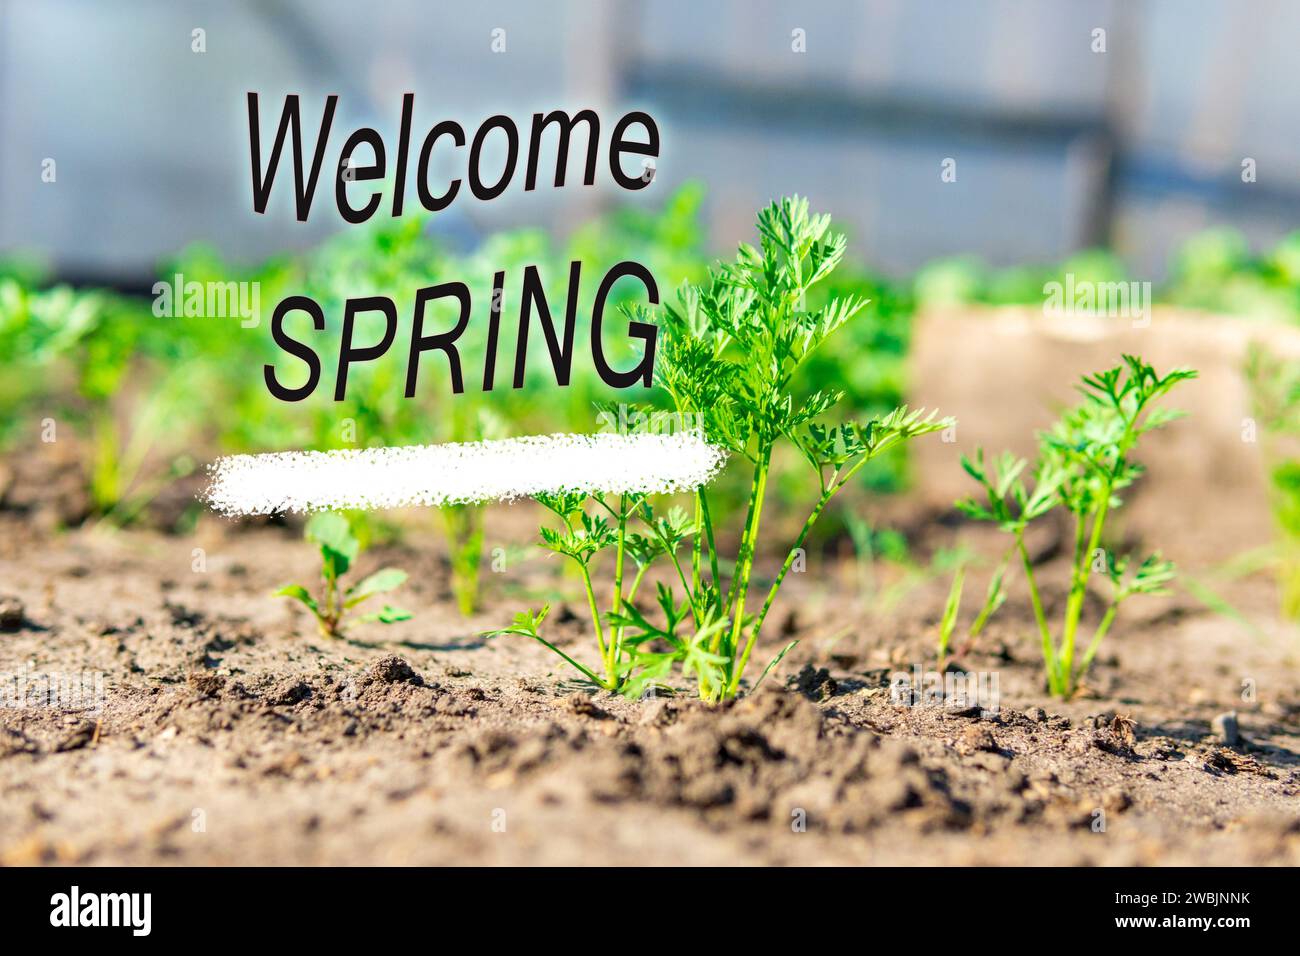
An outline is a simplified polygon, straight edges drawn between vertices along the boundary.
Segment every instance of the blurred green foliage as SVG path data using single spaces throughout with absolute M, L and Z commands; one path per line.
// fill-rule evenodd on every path
M 1218 313 L 1249 316 L 1290 323 L 1300 322 L 1300 231 L 1289 234 L 1271 249 L 1254 255 L 1244 235 L 1230 227 L 1215 227 L 1190 236 L 1172 255 L 1168 279 L 1155 290 L 1157 302 Z M 974 304 L 1001 305 L 1041 304 L 1045 296 L 1044 287 L 1051 282 L 1065 283 L 1065 277 L 1071 274 L 1075 285 L 1140 281 L 1116 254 L 1099 248 L 1077 252 L 1055 266 L 1020 265 L 1002 269 L 992 268 L 977 256 L 957 256 L 937 260 L 920 269 L 911 282 L 913 299 L 917 308 L 954 307 Z
M 662 302 L 684 284 L 703 284 L 710 259 L 701 222 L 703 187 L 689 184 L 670 196 L 659 209 L 620 209 L 578 228 L 563 242 L 536 228 L 492 232 L 470 250 L 454 249 L 436 235 L 429 217 L 411 216 L 344 230 L 316 248 L 242 266 L 205 245 L 193 245 L 159 267 L 161 281 L 259 283 L 261 322 L 245 329 L 237 317 L 156 315 L 150 299 L 49 284 L 40 261 L 14 256 L 0 263 L 0 452 L 39 441 L 41 422 L 51 418 L 74 435 L 92 515 L 119 525 L 136 519 L 163 487 L 218 454 L 293 448 L 333 448 L 472 440 L 541 431 L 594 431 L 602 427 L 598 409 L 612 403 L 664 405 L 663 397 L 640 387 L 615 392 L 598 380 L 587 349 L 595 288 L 608 268 L 624 259 L 640 262 L 656 277 Z M 848 415 L 874 417 L 906 401 L 906 362 L 914 313 L 923 307 L 1043 302 L 1045 284 L 1072 274 L 1075 281 L 1116 282 L 1131 278 L 1118 256 L 1088 249 L 1054 265 L 992 269 L 973 256 L 930 263 L 909 281 L 895 282 L 848 261 L 811 294 L 810 309 L 836 298 L 866 298 L 869 303 L 833 347 L 810 356 L 799 400 L 830 384 L 844 391 Z M 1178 251 L 1159 299 L 1179 305 L 1295 321 L 1300 314 L 1300 232 L 1257 257 L 1237 232 L 1220 229 L 1197 235 Z M 416 288 L 454 280 L 471 289 L 472 315 L 459 343 L 465 391 L 452 395 L 446 356 L 434 351 L 423 356 L 414 399 L 404 398 L 408 336 Z M 571 385 L 559 390 L 534 315 L 524 388 L 510 388 L 524 266 L 538 267 L 554 321 L 562 323 L 572 260 L 582 262 Z M 265 387 L 261 368 L 270 363 L 288 380 L 303 368 L 272 343 L 269 318 L 276 303 L 293 293 L 314 297 L 326 316 L 327 332 L 313 335 L 306 315 L 291 316 L 285 331 L 311 343 L 321 357 L 323 376 L 314 394 L 300 403 L 280 403 Z M 351 368 L 345 401 L 332 401 L 345 299 L 374 294 L 394 299 L 399 331 L 386 357 Z M 467 613 L 475 607 L 483 537 L 481 509 L 449 509 L 438 517 L 450 539 L 455 598 Z M 641 302 L 645 291 L 633 280 L 617 283 L 605 312 L 605 346 L 615 367 L 632 365 L 641 343 L 629 342 L 619 310 Z M 901 450 L 872 462 L 857 479 L 861 493 L 895 491 L 906 484 L 906 459 Z M 481 391 L 493 275 L 506 273 L 493 392 Z M 771 480 L 778 497 L 796 494 L 798 462 L 777 457 Z M 357 532 L 366 543 L 401 532 L 389 517 L 358 517 Z M 379 341 L 385 324 L 379 313 L 360 313 L 354 338 L 359 345 Z M 433 304 L 424 330 L 449 329 L 457 318 L 453 300 Z M 721 512 L 745 496 L 723 476 L 718 492 Z M 849 492 L 837 534 L 848 535 L 860 498 Z
M 1277 578 L 1282 614 L 1292 620 L 1300 620 L 1300 362 L 1279 358 L 1255 343 L 1248 353 L 1245 371 L 1250 396 L 1253 421 L 1258 433 L 1252 437 L 1260 444 L 1270 481 L 1270 502 L 1277 531 L 1277 540 L 1264 562 L 1272 567 Z
M 1076 285 L 1083 282 L 1104 283 L 1126 281 L 1132 278 L 1122 260 L 1112 252 L 1098 249 L 1087 249 L 1074 254 L 1057 265 L 1040 266 L 1024 265 L 1001 269 L 991 268 L 977 256 L 960 256 L 937 260 L 922 268 L 913 279 L 912 287 L 917 307 L 931 308 L 979 304 L 997 305 L 1040 304 L 1045 299 L 1044 287 L 1051 282 L 1065 283 L 1066 275 L 1072 275 Z

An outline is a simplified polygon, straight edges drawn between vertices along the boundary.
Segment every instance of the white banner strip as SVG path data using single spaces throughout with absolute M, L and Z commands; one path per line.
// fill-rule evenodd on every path
M 347 509 L 370 510 L 418 505 L 432 506 L 514 499 L 543 492 L 624 493 L 666 493 L 696 489 L 712 480 L 727 454 L 692 431 L 672 434 L 553 434 L 469 443 L 228 456 L 218 459 L 210 468 L 212 482 L 203 496 L 214 510 L 232 516 Z

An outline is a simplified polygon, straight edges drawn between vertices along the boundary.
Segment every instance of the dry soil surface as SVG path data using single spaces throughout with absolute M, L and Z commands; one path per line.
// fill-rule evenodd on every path
M 794 636 L 802 641 L 764 687 L 734 703 L 710 708 L 683 695 L 631 701 L 585 689 L 551 652 L 522 638 L 478 636 L 546 589 L 573 589 L 539 558 L 488 579 L 486 611 L 467 622 L 450 610 L 445 559 L 428 541 L 362 556 L 359 573 L 393 562 L 412 571 L 411 583 L 395 597 L 417 615 L 401 625 L 360 627 L 349 641 L 321 639 L 303 612 L 268 592 L 284 582 L 313 580 L 312 552 L 289 529 L 204 523 L 194 539 L 132 533 L 39 535 L 11 519 L 0 548 L 0 669 L 9 706 L 0 707 L 0 862 L 7 864 L 1298 864 L 1300 852 L 1300 637 L 1287 627 L 1236 623 L 1182 596 L 1135 605 L 1103 652 L 1086 697 L 1065 704 L 1044 696 L 1031 623 L 1018 590 L 963 664 L 999 680 L 996 713 L 959 699 L 935 702 L 890 692 L 890 674 L 930 660 L 947 581 L 921 578 L 888 613 L 866 601 L 854 567 L 830 562 L 793 577 L 774 620 L 773 651 Z M 103 679 L 103 707 L 67 708 L 13 700 L 15 678 L 84 674 Z M 572 654 L 591 656 L 581 604 L 553 610 L 556 639 Z M 1250 607 L 1267 608 L 1273 598 L 1266 582 L 1253 582 L 1233 595 Z M 1225 740 L 1212 723 L 1228 710 L 1237 712 L 1241 740 Z

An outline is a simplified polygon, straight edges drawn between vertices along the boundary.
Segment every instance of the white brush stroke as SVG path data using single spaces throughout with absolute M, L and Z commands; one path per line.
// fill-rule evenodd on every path
M 210 467 L 211 483 L 203 496 L 214 510 L 229 516 L 336 510 L 371 510 L 419 505 L 432 506 L 514 499 L 543 492 L 622 493 L 667 493 L 698 488 L 714 478 L 726 458 L 724 450 L 705 441 L 697 432 L 666 434 L 552 434 L 468 443 L 228 456 L 219 459 Z

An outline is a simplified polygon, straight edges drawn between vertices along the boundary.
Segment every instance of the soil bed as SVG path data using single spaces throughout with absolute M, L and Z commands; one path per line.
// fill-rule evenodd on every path
M 11 526 L 0 562 L 0 593 L 21 604 L 0 633 L 0 673 L 103 673 L 106 701 L 101 713 L 47 707 L 0 707 L 0 859 L 2 863 L 363 864 L 447 863 L 798 864 L 1300 864 L 1300 674 L 1293 631 L 1252 633 L 1184 598 L 1148 601 L 1105 648 L 1087 697 L 1064 704 L 1044 696 L 1030 621 L 1017 591 L 965 664 L 998 677 L 1000 709 L 901 703 L 888 687 L 889 674 L 927 661 L 948 582 L 924 581 L 889 615 L 867 615 L 848 567 L 792 576 L 771 641 L 803 639 L 768 686 L 733 704 L 711 709 L 683 695 L 634 702 L 584 689 L 547 650 L 523 639 L 477 637 L 529 600 L 516 592 L 568 586 L 536 559 L 488 582 L 489 607 L 469 623 L 451 611 L 445 565 L 426 541 L 363 557 L 362 569 L 397 562 L 413 573 L 402 599 L 416 619 L 335 642 L 319 638 L 308 618 L 268 592 L 282 581 L 312 581 L 311 553 L 291 531 L 203 524 L 196 539 L 82 533 L 31 540 Z M 559 638 L 571 653 L 589 653 L 584 619 L 561 607 Z M 1228 747 L 1214 718 L 1235 710 L 1242 739 Z M 205 548 L 206 571 L 192 571 L 195 544 Z M 1242 681 L 1253 680 L 1254 701 L 1242 701 Z

